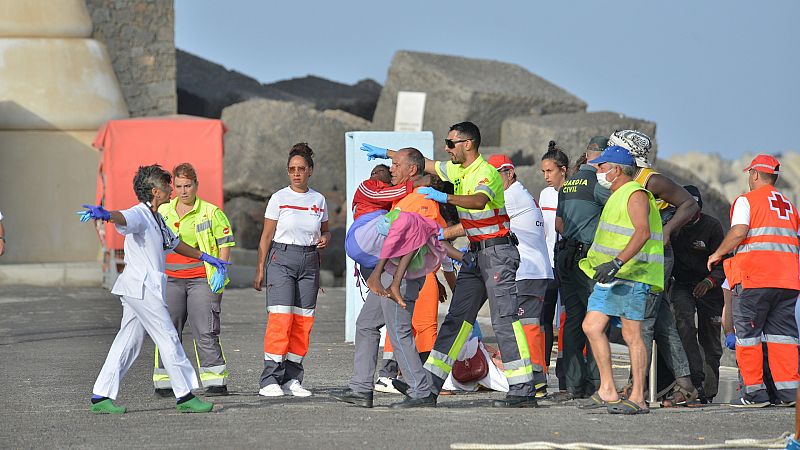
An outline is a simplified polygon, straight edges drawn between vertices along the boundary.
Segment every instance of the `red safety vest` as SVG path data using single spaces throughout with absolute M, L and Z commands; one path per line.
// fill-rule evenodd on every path
M 743 195 L 750 203 L 750 223 L 747 235 L 735 250 L 735 256 L 724 261 L 725 274 L 731 287 L 741 283 L 743 289 L 756 288 L 779 288 L 800 290 L 798 254 L 800 250 L 800 245 L 797 234 L 800 217 L 794 205 L 771 185 L 766 185 Z

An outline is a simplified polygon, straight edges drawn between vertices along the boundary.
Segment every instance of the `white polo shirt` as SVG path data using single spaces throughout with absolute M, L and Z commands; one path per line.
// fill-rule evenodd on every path
M 124 246 L 124 256 L 125 268 L 123 272 L 117 279 L 111 292 L 116 295 L 121 295 L 142 300 L 145 287 L 155 295 L 164 298 L 167 279 L 165 272 L 165 255 L 176 247 L 181 242 L 166 225 L 160 215 L 155 216 L 149 207 L 141 203 L 131 208 L 120 211 L 127 221 L 125 227 L 115 223 L 116 230 L 121 234 L 125 235 Z M 164 249 L 165 241 L 168 248 Z
M 552 187 L 548 186 L 541 191 L 539 201 L 539 205 L 542 211 L 545 223 L 545 233 L 547 244 L 547 249 L 551 266 L 554 267 L 554 248 L 555 244 L 560 238 L 555 230 L 555 225 L 556 213 L 558 202 L 558 191 Z
M 510 226 L 512 231 L 518 238 L 519 242 L 518 249 L 520 256 L 520 264 L 516 274 L 516 280 L 533 279 L 553 279 L 553 273 L 549 260 L 545 235 L 545 223 L 541 209 L 529 192 L 519 181 L 515 181 L 504 192 L 506 210 L 510 218 Z
M 304 193 L 297 193 L 287 186 L 271 196 L 268 202 L 265 212 L 264 218 L 278 221 L 273 241 L 279 243 L 306 246 L 316 245 L 319 241 L 321 234 L 321 224 L 328 221 L 328 210 L 326 201 L 323 195 L 311 189 Z

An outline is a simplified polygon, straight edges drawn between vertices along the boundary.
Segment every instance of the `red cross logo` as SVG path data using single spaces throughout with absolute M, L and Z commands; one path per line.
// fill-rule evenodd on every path
M 792 204 L 785 199 L 782 194 L 776 191 L 773 191 L 769 198 L 770 209 L 777 212 L 779 218 L 785 220 L 789 220 L 789 215 L 793 212 L 793 208 Z
M 325 210 L 320 208 L 316 205 L 314 205 L 309 209 L 316 215 L 317 215 L 324 211 Z

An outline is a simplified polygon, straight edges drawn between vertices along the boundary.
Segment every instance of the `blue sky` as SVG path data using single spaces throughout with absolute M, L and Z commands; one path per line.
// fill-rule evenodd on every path
M 383 84 L 394 52 L 402 49 L 498 60 L 518 64 L 586 100 L 590 111 L 609 110 L 657 122 L 658 153 L 665 156 L 691 151 L 716 152 L 730 159 L 746 152 L 774 153 L 800 149 L 796 135 L 800 132 L 800 45 L 800 1 L 789 0 L 759 2 L 734 0 L 652 2 L 636 1 L 443 1 L 305 1 L 283 2 L 248 0 L 176 0 L 176 46 L 265 82 L 313 74 L 349 84 L 370 77 Z

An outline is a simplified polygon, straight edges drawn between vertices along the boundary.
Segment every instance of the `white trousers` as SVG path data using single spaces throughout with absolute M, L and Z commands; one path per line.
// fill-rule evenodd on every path
M 112 344 L 104 364 L 94 385 L 93 394 L 113 399 L 117 398 L 120 382 L 132 365 L 139 353 L 146 333 L 150 336 L 157 346 L 164 366 L 169 375 L 174 394 L 178 398 L 186 395 L 199 386 L 194 369 L 186 356 L 166 306 L 162 298 L 144 289 L 144 299 L 138 299 L 121 296 L 123 311 L 120 329 Z

